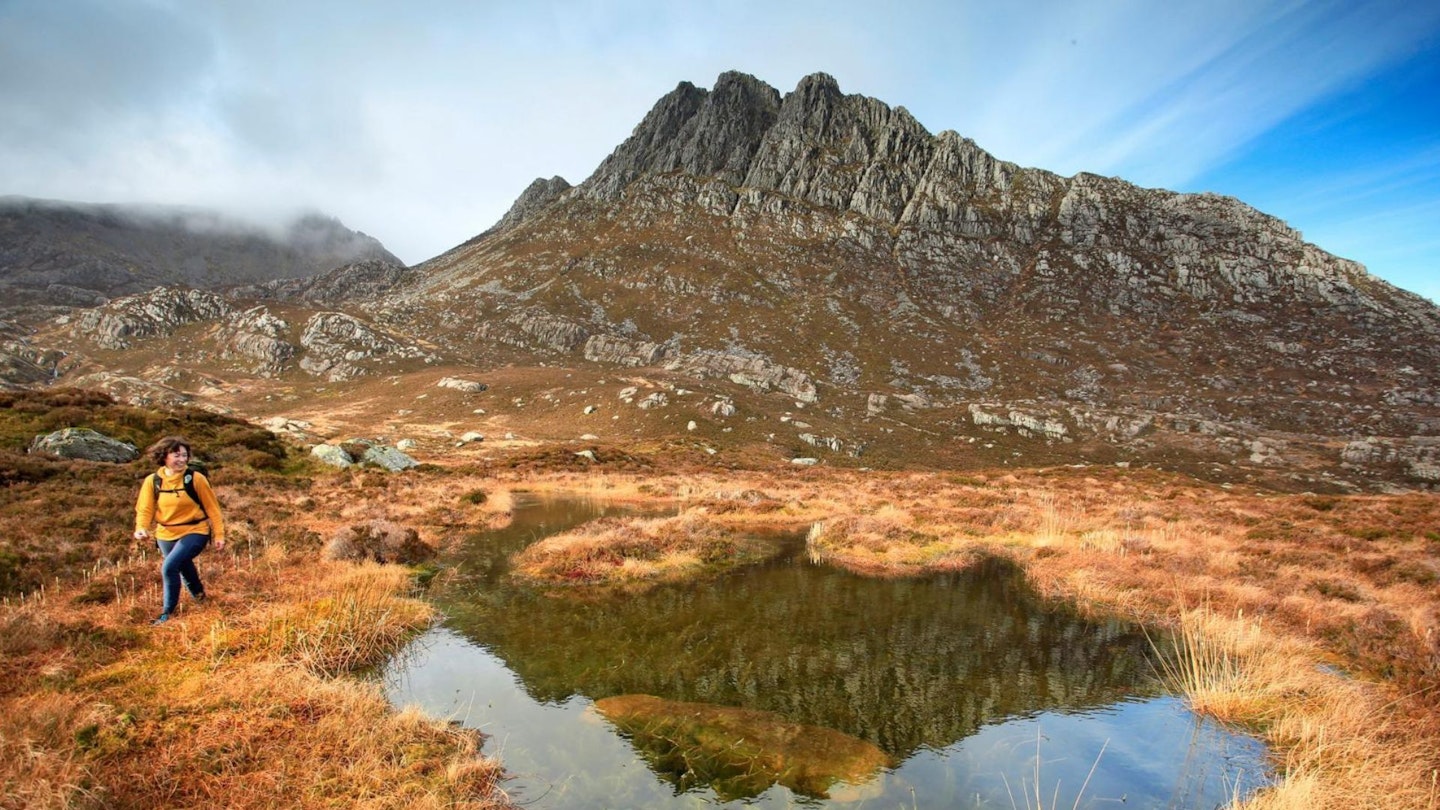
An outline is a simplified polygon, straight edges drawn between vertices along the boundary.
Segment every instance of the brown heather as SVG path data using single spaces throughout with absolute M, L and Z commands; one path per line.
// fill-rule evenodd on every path
M 326 471 L 286 458 L 279 472 L 231 462 L 213 476 L 233 527 L 228 548 L 200 559 L 213 600 L 155 629 L 145 626 L 159 601 L 154 551 L 135 552 L 125 536 L 137 475 L 57 467 L 12 452 L 0 506 L 11 535 L 56 545 L 42 585 L 11 592 L 0 613 L 0 807 L 143 807 L 208 803 L 234 807 L 501 807 L 501 764 L 478 755 L 478 735 L 411 711 L 392 712 L 374 687 L 348 674 L 387 657 L 432 617 L 410 569 L 323 561 L 320 547 L 338 528 L 376 518 L 408 525 L 441 548 L 506 517 L 512 490 L 565 491 L 680 512 L 676 518 L 605 521 L 553 540 L 566 553 L 531 552 L 563 580 L 574 570 L 638 573 L 641 580 L 704 575 L 739 547 L 733 538 L 758 530 L 808 531 L 813 558 L 871 575 L 901 576 L 960 566 L 988 554 L 1016 559 L 1043 594 L 1175 632 L 1181 641 L 1165 673 L 1196 709 L 1264 738 L 1284 779 L 1243 805 L 1247 808 L 1437 808 L 1440 761 L 1440 589 L 1440 499 L 1428 494 L 1319 497 L 1215 486 L 1174 475 L 1103 468 L 976 473 L 847 471 L 829 468 L 717 471 L 640 448 L 615 456 L 629 472 L 575 465 L 573 453 L 523 449 L 478 463 L 463 454 L 396 476 L 371 470 Z M 90 524 L 39 504 L 90 504 Z

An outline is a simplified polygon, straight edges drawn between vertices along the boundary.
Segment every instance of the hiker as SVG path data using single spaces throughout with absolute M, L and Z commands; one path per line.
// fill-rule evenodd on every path
M 224 547 L 224 526 L 219 504 L 205 476 L 189 466 L 192 456 L 189 442 L 181 436 L 165 436 L 147 449 L 147 456 L 161 468 L 143 481 L 137 500 L 134 539 L 141 541 L 154 539 L 162 554 L 163 605 L 161 615 L 151 623 L 157 625 L 167 622 L 178 606 L 180 585 L 182 580 L 196 603 L 204 603 L 206 596 L 194 560 L 212 541 L 217 551 Z

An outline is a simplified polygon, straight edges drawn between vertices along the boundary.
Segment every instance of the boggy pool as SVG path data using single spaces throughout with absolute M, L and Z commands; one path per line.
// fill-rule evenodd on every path
M 447 618 L 404 650 L 382 672 L 388 699 L 478 728 L 514 778 L 504 786 L 517 803 L 536 808 L 827 807 L 902 808 L 1214 808 L 1248 794 L 1268 779 L 1262 745 L 1189 713 L 1156 679 L 1151 643 L 1137 625 L 1088 619 L 1036 596 L 1015 567 L 996 560 L 962 573 L 896 580 L 865 578 L 809 561 L 797 537 L 791 554 L 711 581 L 622 596 L 518 588 L 505 578 L 508 557 L 536 540 L 620 509 L 587 499 L 531 499 L 518 502 L 512 526 L 476 536 L 448 560 L 460 573 L 433 594 Z

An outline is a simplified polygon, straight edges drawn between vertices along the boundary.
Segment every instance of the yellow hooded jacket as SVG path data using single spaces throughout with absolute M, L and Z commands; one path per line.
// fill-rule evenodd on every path
M 188 534 L 209 534 L 213 540 L 224 541 L 224 525 L 219 504 L 205 476 L 191 469 L 193 485 L 200 500 L 198 505 L 186 492 L 183 483 L 183 473 L 175 474 L 163 466 L 155 474 L 144 479 L 136 503 L 136 530 L 151 531 L 158 540 L 175 541 Z M 153 479 L 159 476 L 160 488 L 157 496 Z

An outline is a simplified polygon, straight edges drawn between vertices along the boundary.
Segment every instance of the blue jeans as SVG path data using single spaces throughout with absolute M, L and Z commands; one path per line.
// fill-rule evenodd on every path
M 195 533 L 186 535 L 175 541 L 157 540 L 157 544 L 163 555 L 161 570 L 163 585 L 163 614 L 173 613 L 178 605 L 180 584 L 182 580 L 192 596 L 202 595 L 205 591 L 193 560 L 207 547 L 210 537 L 206 534 Z

